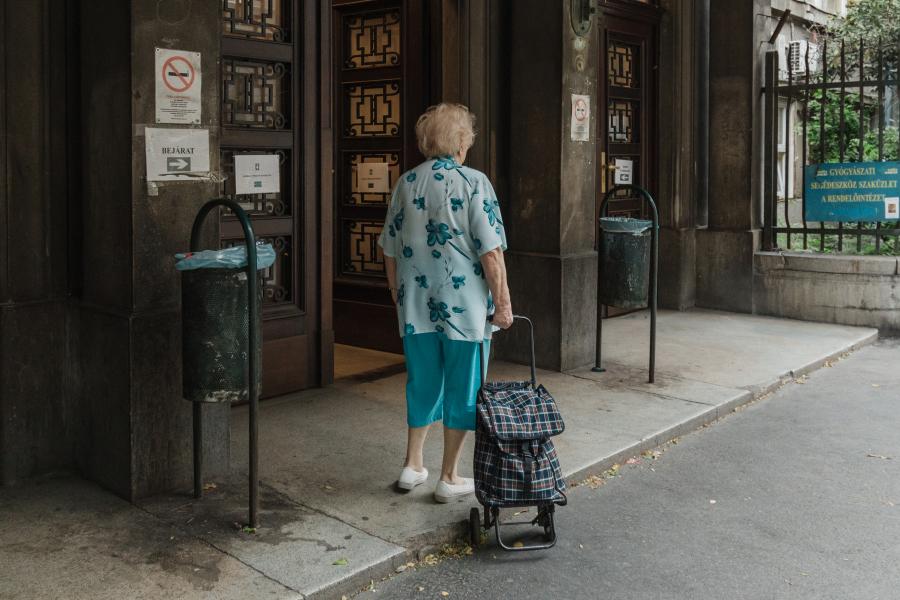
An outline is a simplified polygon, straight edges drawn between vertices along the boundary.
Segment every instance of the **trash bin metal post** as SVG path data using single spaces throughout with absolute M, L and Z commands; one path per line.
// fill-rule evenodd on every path
M 249 416 L 249 527 L 258 528 L 259 492 L 258 459 L 258 413 L 259 391 L 257 368 L 257 354 L 254 347 L 257 338 L 255 314 L 259 311 L 256 239 L 248 215 L 238 203 L 228 199 L 213 199 L 203 205 L 195 218 L 191 233 L 190 248 L 192 252 L 200 251 L 199 244 L 200 231 L 207 215 L 215 208 L 222 206 L 229 208 L 239 220 L 244 233 L 247 252 L 247 263 L 246 267 L 248 298 L 248 372 Z M 202 496 L 202 440 L 199 436 L 202 432 L 200 402 L 194 402 L 194 493 L 196 498 Z
M 647 190 L 635 185 L 627 185 L 616 185 L 605 194 L 601 202 L 598 213 L 601 218 L 605 216 L 606 209 L 609 201 L 616 192 L 623 190 L 630 190 L 637 191 L 649 205 L 652 219 L 650 257 L 650 279 L 648 287 L 648 302 L 651 314 L 650 323 L 649 366 L 649 383 L 655 383 L 655 360 L 658 286 L 658 256 L 659 216 L 657 206 L 652 196 Z M 602 229 L 598 218 L 597 235 L 598 265 L 598 289 L 595 364 L 591 371 L 598 372 L 606 371 L 601 365 L 602 329 L 602 315 L 601 288 L 603 277 L 603 255 Z

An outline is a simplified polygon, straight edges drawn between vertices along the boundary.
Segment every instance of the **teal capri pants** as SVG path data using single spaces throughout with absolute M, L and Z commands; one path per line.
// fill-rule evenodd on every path
M 406 388 L 408 426 L 412 428 L 423 427 L 442 419 L 446 428 L 474 431 L 476 395 L 480 386 L 479 367 L 479 343 L 449 339 L 437 332 L 404 335 L 403 343 L 408 378 Z M 484 340 L 485 372 L 489 354 L 490 340 Z

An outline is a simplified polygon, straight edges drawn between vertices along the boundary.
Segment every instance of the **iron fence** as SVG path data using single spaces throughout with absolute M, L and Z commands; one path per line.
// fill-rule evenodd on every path
M 900 255 L 900 222 L 806 222 L 805 217 L 805 165 L 820 163 L 898 160 L 900 147 L 898 67 L 900 60 L 900 42 L 889 44 L 881 42 L 867 46 L 861 39 L 853 43 L 824 37 L 820 42 L 790 43 L 785 52 L 769 51 L 765 59 L 764 220 L 763 245 L 765 249 L 799 249 L 819 252 Z M 792 198 L 789 188 L 792 174 L 803 182 L 799 198 Z M 799 157 L 794 149 L 792 140 L 799 145 Z M 779 195 L 779 178 L 782 182 L 783 198 Z M 782 67 L 779 63 L 780 54 L 784 58 Z

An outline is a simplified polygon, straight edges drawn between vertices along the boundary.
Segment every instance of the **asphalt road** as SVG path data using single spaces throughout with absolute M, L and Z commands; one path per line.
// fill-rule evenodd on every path
M 704 429 L 685 436 L 655 459 L 644 457 L 639 464 L 623 466 L 619 474 L 595 489 L 583 484 L 570 493 L 570 505 L 557 511 L 560 542 L 553 550 L 512 555 L 500 551 L 492 537 L 471 556 L 409 570 L 360 594 L 358 598 L 421 599 L 798 599 L 900 599 L 900 342 L 892 339 L 864 349 Z

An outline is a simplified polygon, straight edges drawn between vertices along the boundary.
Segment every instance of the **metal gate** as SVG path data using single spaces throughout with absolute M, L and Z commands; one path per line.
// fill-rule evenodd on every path
M 900 227 L 897 222 L 806 222 L 804 167 L 810 164 L 897 160 L 900 146 L 900 89 L 898 85 L 898 63 L 900 59 L 900 40 L 867 46 L 863 41 L 835 40 L 824 36 L 817 40 L 790 41 L 783 52 L 769 51 L 765 59 L 764 222 L 763 249 L 800 249 L 827 253 L 900 254 Z M 801 181 L 799 198 L 792 199 L 790 192 L 792 175 Z

